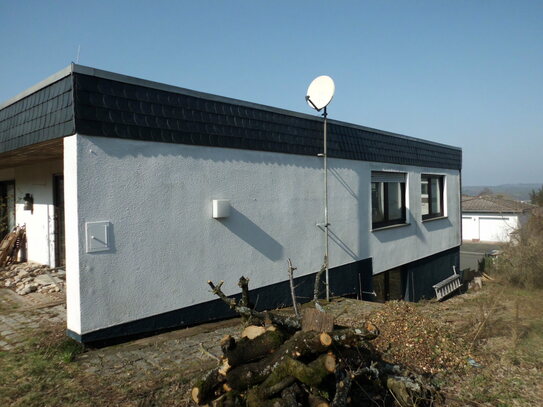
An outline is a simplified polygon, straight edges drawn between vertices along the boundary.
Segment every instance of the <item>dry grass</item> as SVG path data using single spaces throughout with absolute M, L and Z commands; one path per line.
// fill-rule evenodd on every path
M 482 292 L 458 298 L 458 308 L 452 312 L 456 314 L 456 336 L 466 345 L 469 356 L 480 366 L 469 368 L 460 373 L 456 372 L 448 372 L 442 379 L 443 390 L 449 398 L 446 405 L 453 406 L 473 405 L 478 406 L 543 406 L 543 293 L 539 290 L 524 290 L 497 283 L 491 283 L 486 286 Z M 451 318 L 445 309 L 441 318 Z M 458 319 L 458 311 L 463 314 L 465 318 Z

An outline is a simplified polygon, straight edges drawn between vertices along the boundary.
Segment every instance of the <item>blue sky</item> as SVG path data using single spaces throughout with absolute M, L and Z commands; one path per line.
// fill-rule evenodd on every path
M 336 119 L 462 147 L 464 156 L 463 181 L 464 185 L 495 185 L 505 183 L 543 183 L 543 1 L 438 0 L 418 1 L 204 1 L 5 1 L 0 1 L 0 101 L 6 100 L 76 60 L 80 45 L 80 64 L 193 89 L 303 112 L 311 113 L 304 100 L 307 86 L 314 77 L 323 74 L 332 75 L 336 84 L 336 95 L 329 108 L 330 118 Z

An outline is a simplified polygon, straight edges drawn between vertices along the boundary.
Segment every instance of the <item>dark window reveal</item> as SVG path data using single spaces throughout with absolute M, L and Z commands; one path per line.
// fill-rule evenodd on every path
M 421 177 L 421 211 L 423 220 L 444 216 L 443 189 L 444 191 L 444 177 L 436 175 L 423 175 Z
M 372 200 L 372 228 L 375 229 L 397 224 L 402 224 L 406 222 L 405 177 L 405 173 L 372 172 L 371 196 Z

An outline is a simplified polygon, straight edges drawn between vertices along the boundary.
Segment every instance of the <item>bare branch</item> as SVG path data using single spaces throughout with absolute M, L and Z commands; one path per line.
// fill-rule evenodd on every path
M 236 300 L 228 297 L 222 292 L 221 288 L 225 281 L 221 281 L 218 285 L 216 285 L 210 280 L 208 280 L 208 284 L 211 288 L 213 293 L 223 300 L 231 309 L 235 309 L 238 305 Z
M 301 322 L 300 318 L 294 316 L 290 316 L 269 312 L 259 312 L 247 307 L 239 305 L 235 299 L 227 297 L 222 291 L 221 287 L 223 283 L 222 281 L 216 286 L 212 281 L 208 281 L 208 285 L 212 288 L 212 292 L 224 301 L 227 305 L 241 316 L 247 318 L 253 318 L 261 322 L 265 322 L 267 321 L 280 326 L 288 330 L 301 330 Z
M 294 284 L 293 279 L 293 273 L 297 268 L 292 266 L 292 263 L 290 257 L 288 260 L 288 268 L 289 282 L 292 300 L 293 306 L 294 311 L 297 318 L 300 318 L 300 313 L 298 307 Z
M 250 306 L 249 294 L 249 290 L 248 286 L 249 280 L 243 276 L 239 279 L 238 285 L 242 290 L 242 295 L 241 300 L 238 304 L 245 307 L 253 308 Z

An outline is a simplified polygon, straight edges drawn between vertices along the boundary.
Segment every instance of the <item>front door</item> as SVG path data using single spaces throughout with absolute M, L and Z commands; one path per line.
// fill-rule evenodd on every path
M 64 206 L 64 184 L 63 175 L 54 175 L 53 182 L 53 194 L 54 216 L 54 230 L 55 252 L 55 267 L 65 267 L 65 229 Z
M 1 181 L 0 184 L 0 241 L 15 227 L 15 185 L 14 181 Z

